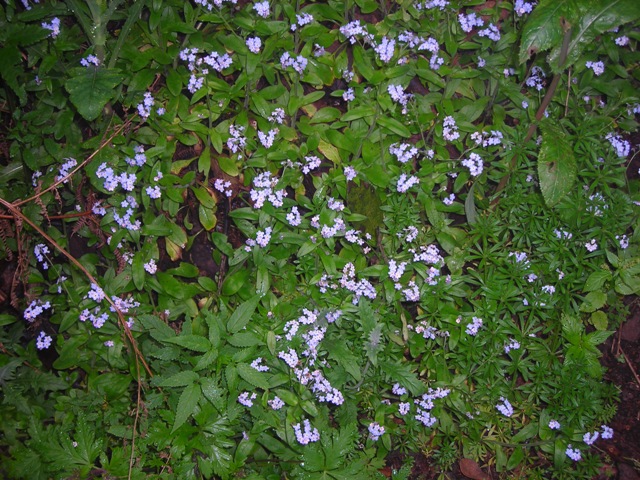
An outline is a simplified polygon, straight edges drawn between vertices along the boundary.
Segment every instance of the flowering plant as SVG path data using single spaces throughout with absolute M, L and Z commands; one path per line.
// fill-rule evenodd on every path
M 555 8 L 552 1 L 478 2 L 423 1 L 393 4 L 365 0 L 316 3 L 209 1 L 7 1 L 0 7 L 3 123 L 0 210 L 2 277 L 0 384 L 4 390 L 0 472 L 6 478 L 110 477 L 147 478 L 374 478 L 394 455 L 424 454 L 442 476 L 464 458 L 507 478 L 517 469 L 528 478 L 549 478 L 550 472 L 581 479 L 596 472 L 602 460 L 592 446 L 611 438 L 618 391 L 603 380 L 598 350 L 626 314 L 624 297 L 640 292 L 637 174 L 626 171 L 637 150 L 627 135 L 638 128 L 638 80 L 630 72 L 638 60 L 637 3 L 620 0 L 613 14 L 603 0 Z M 561 32 L 560 16 L 578 26 Z

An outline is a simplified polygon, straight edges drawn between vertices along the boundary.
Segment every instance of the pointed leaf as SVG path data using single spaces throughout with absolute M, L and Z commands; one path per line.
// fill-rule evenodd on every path
M 114 96 L 117 91 L 116 88 L 122 81 L 123 77 L 118 69 L 107 69 L 101 68 L 90 67 L 86 68 L 77 68 L 72 70 L 73 77 L 66 81 L 65 86 L 70 95 L 70 99 L 79 112 L 86 120 L 91 121 L 96 119 L 101 113 L 104 107 Z
M 425 387 L 423 383 L 418 379 L 415 373 L 411 371 L 411 367 L 407 364 L 399 364 L 387 362 L 384 362 L 380 364 L 381 369 L 389 376 L 391 381 L 400 383 L 400 385 L 406 388 L 414 395 L 419 395 L 424 393 Z
M 157 385 L 163 387 L 173 387 L 186 386 L 190 385 L 194 383 L 199 379 L 199 375 L 192 371 L 187 370 L 175 374 L 158 382 Z
M 575 0 L 541 0 L 534 10 L 529 16 L 523 28 L 519 57 L 520 64 L 526 62 L 533 54 L 550 49 L 561 44 L 564 36 L 561 20 L 563 16 L 567 17 L 567 11 L 576 10 Z
M 179 427 L 183 425 L 195 409 L 202 395 L 202 392 L 199 384 L 192 384 L 187 386 L 181 395 L 178 404 L 174 424 L 171 433 L 175 432 Z
M 211 344 L 208 339 L 201 336 L 195 335 L 180 335 L 180 336 L 163 340 L 166 342 L 173 343 L 193 351 L 200 352 L 206 352 L 212 348 Z
M 577 176 L 577 166 L 572 147 L 563 131 L 558 127 L 548 122 L 543 122 L 541 126 L 543 140 L 538 159 L 538 171 L 541 191 L 546 204 L 551 207 L 557 204 L 572 188 Z
M 407 138 L 411 136 L 409 129 L 403 124 L 399 121 L 395 119 L 387 117 L 377 117 L 377 123 L 384 128 L 394 133 L 403 137 Z
M 576 62 L 582 55 L 584 48 L 591 46 L 598 35 L 622 24 L 634 21 L 640 17 L 640 3 L 636 0 L 591 0 L 577 3 L 578 9 L 571 8 L 570 12 L 573 16 L 569 18 L 573 24 L 567 59 L 564 65 L 558 65 L 561 47 L 561 42 L 554 47 L 549 56 L 549 61 L 555 74 Z
M 267 380 L 266 376 L 263 372 L 259 372 L 248 364 L 244 363 L 239 363 L 237 366 L 237 372 L 241 378 L 255 387 L 259 387 L 265 390 L 269 390 L 269 384 Z
M 231 333 L 236 333 L 246 326 L 249 322 L 259 302 L 260 298 L 259 296 L 255 296 L 238 306 L 231 316 L 227 324 L 227 330 Z

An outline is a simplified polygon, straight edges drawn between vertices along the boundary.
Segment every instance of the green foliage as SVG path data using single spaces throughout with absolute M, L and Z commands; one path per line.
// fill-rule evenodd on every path
M 0 94 L 3 155 L 0 166 L 0 254 L 3 292 L 0 316 L 0 476 L 4 478 L 285 478 L 334 479 L 381 478 L 384 465 L 401 456 L 406 463 L 391 478 L 410 478 L 413 455 L 424 453 L 443 475 L 461 459 L 494 465 L 500 478 L 591 478 L 601 462 L 582 438 L 613 418 L 617 400 L 616 389 L 604 381 L 599 349 L 626 314 L 625 297 L 640 292 L 639 180 L 627 172 L 626 135 L 638 128 L 638 6 L 630 0 L 541 1 L 527 18 L 509 2 L 453 2 L 445 7 L 364 0 L 303 3 L 272 2 L 263 18 L 250 3 L 177 1 L 54 1 L 25 4 L 11 0 L 0 5 Z M 467 31 L 460 16 L 474 13 L 484 22 Z M 583 452 L 583 462 L 572 462 L 566 454 L 569 444 Z M 353 42 L 339 27 L 355 20 Z M 88 68 L 77 66 L 90 55 L 97 58 Z M 602 74 L 586 62 L 603 61 Z M 59 18 L 59 34 L 46 25 Z M 565 39 L 567 62 L 559 61 Z M 246 41 L 260 38 L 259 50 Z
M 547 205 L 551 207 L 555 205 L 572 190 L 577 177 L 577 165 L 572 146 L 568 143 L 567 135 L 556 126 L 544 122 L 541 124 L 542 142 L 538 158 L 538 173 L 541 192 Z

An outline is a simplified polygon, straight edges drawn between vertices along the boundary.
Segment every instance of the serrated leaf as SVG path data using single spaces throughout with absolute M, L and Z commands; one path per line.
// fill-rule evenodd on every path
M 152 315 L 144 314 L 137 317 L 137 318 L 145 329 L 148 330 L 152 338 L 158 341 L 165 341 L 172 338 L 176 335 L 175 331 L 164 322 L 157 317 Z
M 391 381 L 400 383 L 400 385 L 406 388 L 414 395 L 419 395 L 425 392 L 425 386 L 418 378 L 415 373 L 411 371 L 411 367 L 407 364 L 403 364 L 387 362 L 382 362 L 380 366 L 383 372 L 389 376 Z
M 199 371 L 208 367 L 216 360 L 218 356 L 218 352 L 212 349 L 208 351 L 203 355 L 199 358 L 197 363 L 194 367 L 194 371 Z
M 171 433 L 175 432 L 178 428 L 184 424 L 194 411 L 202 395 L 202 391 L 199 384 L 191 384 L 185 388 L 180 397 L 176 411 L 176 414 L 173 427 L 172 428 Z
M 601 308 L 605 305 L 607 300 L 607 296 L 604 292 L 600 291 L 592 291 L 585 296 L 583 304 L 580 307 L 580 311 L 590 313 L 595 311 Z
M 188 334 L 186 335 L 181 335 L 177 337 L 171 338 L 164 340 L 166 342 L 172 343 L 183 347 L 193 351 L 204 353 L 211 349 L 211 344 L 207 338 L 197 335 Z
M 237 307 L 227 322 L 227 330 L 231 333 L 236 333 L 246 326 L 249 322 L 259 303 L 260 297 L 256 295 Z
M 269 388 L 269 384 L 266 377 L 267 377 L 263 372 L 259 372 L 248 364 L 244 363 L 239 363 L 237 366 L 237 372 L 241 378 L 255 387 L 258 387 L 268 391 Z
M 122 81 L 124 77 L 118 69 L 107 69 L 99 67 L 90 67 L 86 68 L 77 68 L 70 70 L 74 76 L 68 79 L 65 83 L 65 88 L 69 93 L 71 101 L 83 117 L 89 121 L 95 120 L 101 113 L 106 104 L 112 99 L 117 91 L 116 88 Z
M 606 339 L 615 332 L 609 331 L 595 331 L 590 333 L 585 337 L 588 343 L 595 347 L 596 346 L 606 341 Z
M 257 345 L 261 343 L 261 341 L 254 333 L 250 332 L 241 332 L 233 335 L 227 338 L 228 343 L 234 346 L 239 347 L 248 347 Z
M 203 378 L 201 381 L 201 388 L 204 395 L 207 400 L 220 412 L 224 411 L 226 402 L 225 397 L 225 390 L 220 387 L 215 379 L 211 378 Z
M 194 383 L 199 379 L 199 375 L 193 371 L 188 370 L 186 371 L 182 371 L 175 374 L 158 382 L 157 381 L 157 385 L 163 387 L 181 387 L 190 385 Z
M 542 144 L 538 158 L 538 172 L 541 191 L 546 204 L 551 207 L 557 204 L 566 194 L 570 192 L 577 177 L 577 166 L 572 147 L 563 131 L 558 127 L 549 122 L 542 122 L 541 126 L 542 136 Z
M 586 292 L 590 292 L 598 290 L 602 288 L 606 282 L 611 280 L 613 278 L 611 272 L 607 270 L 599 270 L 590 274 L 585 283 L 583 291 Z

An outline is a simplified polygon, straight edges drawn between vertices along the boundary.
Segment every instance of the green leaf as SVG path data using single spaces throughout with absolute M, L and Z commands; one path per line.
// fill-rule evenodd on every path
M 598 290 L 602 288 L 606 282 L 611 280 L 613 278 L 612 273 L 608 270 L 597 270 L 589 275 L 585 284 L 583 291 L 590 292 Z
M 194 383 L 199 379 L 199 375 L 193 371 L 187 370 L 177 373 L 167 378 L 162 379 L 155 383 L 161 387 L 181 387 L 190 385 Z
M 200 352 L 204 353 L 211 349 L 211 344 L 208 339 L 198 335 L 186 334 L 188 335 L 181 335 L 177 337 L 171 338 L 164 340 L 166 342 L 175 344 L 183 347 L 193 351 Z
M 182 89 L 182 82 L 181 77 L 175 70 L 171 69 L 170 70 L 166 78 L 166 83 L 169 91 L 172 95 L 177 97 L 180 93 Z
M 137 252 L 134 256 L 131 267 L 132 271 L 132 275 L 135 287 L 140 290 L 144 287 L 145 279 L 144 260 L 142 252 Z
M 241 332 L 233 335 L 227 338 L 228 343 L 234 346 L 239 347 L 249 347 L 258 345 L 262 343 L 262 342 L 254 333 L 250 332 Z
M 475 203 L 474 191 L 476 183 L 474 182 L 469 189 L 464 205 L 465 209 L 465 213 L 468 223 L 472 225 L 477 222 L 477 212 L 476 208 Z
M 640 18 L 640 3 L 636 0 L 585 0 L 577 2 L 567 10 L 567 15 L 572 26 L 571 37 L 569 44 L 567 59 L 564 65 L 559 65 L 559 60 L 561 49 L 561 42 L 555 46 L 550 53 L 548 60 L 555 74 L 573 64 L 582 56 L 584 49 L 592 46 L 597 36 L 622 24 L 632 22 Z
M 225 398 L 226 391 L 219 386 L 217 380 L 213 378 L 208 378 L 204 377 L 201 380 L 202 391 L 205 397 L 219 412 L 223 412 L 225 408 L 226 400 L 226 396 Z
M 411 133 L 407 127 L 403 124 L 397 120 L 392 118 L 386 117 L 377 117 L 377 124 L 400 136 L 407 138 L 411 136 Z
M 606 313 L 600 310 L 593 313 L 590 318 L 591 323 L 597 330 L 602 331 L 606 330 L 608 326 L 608 318 Z
M 572 147 L 568 140 L 566 135 L 560 128 L 549 122 L 544 122 L 540 125 L 542 133 L 542 144 L 538 158 L 538 172 L 541 191 L 546 204 L 551 207 L 557 204 L 566 194 L 570 192 L 577 177 L 577 166 Z
M 239 363 L 237 366 L 237 372 L 241 378 L 255 387 L 258 387 L 268 391 L 269 388 L 269 383 L 264 373 L 258 371 L 246 363 Z
M 613 331 L 595 331 L 588 334 L 586 337 L 587 342 L 594 347 L 606 341 L 606 339 L 614 333 Z
M 397 382 L 401 385 L 406 388 L 415 396 L 424 393 L 425 387 L 423 383 L 419 380 L 414 372 L 412 372 L 411 368 L 407 363 L 402 364 L 389 362 L 381 362 L 380 366 L 383 372 L 387 374 L 392 382 Z
M 229 319 L 227 326 L 227 330 L 231 333 L 236 333 L 247 325 L 256 309 L 260 299 L 260 296 L 256 295 L 237 307 Z
M 178 428 L 184 424 L 194 411 L 202 395 L 202 391 L 199 384 L 194 383 L 185 388 L 180 397 L 176 411 L 176 414 L 173 427 L 171 433 L 175 432 Z
M 71 70 L 73 76 L 66 81 L 65 86 L 70 95 L 70 100 L 84 118 L 89 121 L 95 120 L 101 113 L 106 104 L 112 99 L 117 92 L 116 87 L 123 81 L 123 76 L 118 69 L 107 69 L 101 68 L 89 67 L 87 68 L 75 68 Z
M 216 208 L 208 208 L 201 204 L 198 207 L 198 212 L 199 220 L 202 225 L 207 231 L 211 231 L 215 228 L 217 223 Z
M 585 312 L 594 312 L 602 307 L 606 304 L 607 300 L 607 296 L 604 292 L 600 291 L 592 291 L 585 296 L 583 304 L 580 307 L 580 311 Z
M 335 146 L 321 139 L 320 139 L 318 143 L 318 149 L 324 156 L 330 160 L 335 164 L 341 164 L 341 159 L 339 151 Z
M 341 121 L 346 122 L 362 118 L 374 116 L 375 112 L 375 108 L 368 106 L 360 106 L 353 108 L 349 109 L 343 116 L 342 114 Z
M 533 11 L 529 16 L 523 28 L 522 32 L 519 59 L 520 63 L 524 63 L 535 53 L 547 50 L 562 43 L 563 35 L 561 20 L 568 10 L 576 10 L 575 0 L 541 0 Z
M 176 336 L 175 331 L 168 325 L 156 316 L 147 314 L 137 316 L 137 318 L 141 323 L 144 328 L 148 331 L 152 338 L 158 341 L 166 341 Z

